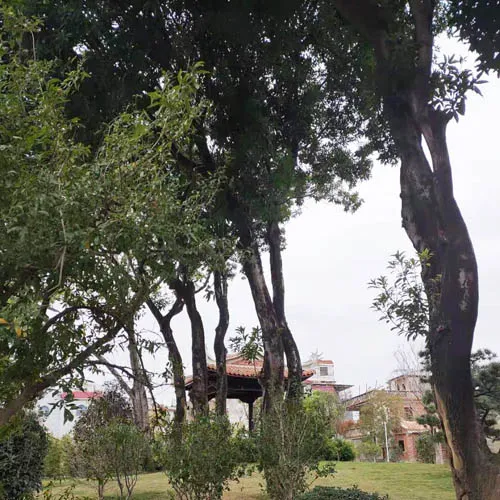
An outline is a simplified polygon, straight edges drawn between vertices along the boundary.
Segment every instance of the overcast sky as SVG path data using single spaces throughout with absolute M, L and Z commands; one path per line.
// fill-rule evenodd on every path
M 336 382 L 354 385 L 353 391 L 383 383 L 398 368 L 394 353 L 398 348 L 407 346 L 406 341 L 392 332 L 386 324 L 378 321 L 378 314 L 369 308 L 376 292 L 367 288 L 367 281 L 386 272 L 387 260 L 397 250 L 413 251 L 401 226 L 399 188 L 399 168 L 375 164 L 371 179 L 359 186 L 364 203 L 355 214 L 346 214 L 338 207 L 325 203 L 309 203 L 304 206 L 301 214 L 286 225 L 287 246 L 283 256 L 286 285 L 286 309 L 288 321 L 304 360 L 316 350 L 334 361 Z M 500 161 L 499 157 L 500 129 L 497 116 L 500 110 L 500 80 L 494 78 L 482 87 L 484 98 L 473 94 L 468 98 L 466 114 L 458 124 L 451 122 L 448 131 L 448 144 L 452 161 L 456 198 L 467 223 L 476 252 L 479 267 L 480 289 L 479 317 L 475 335 L 474 348 L 487 347 L 500 354 L 500 338 L 498 331 L 500 268 Z M 240 324 L 250 328 L 258 324 L 247 281 L 238 276 L 230 283 L 229 296 L 231 319 L 228 338 Z M 190 328 L 184 311 L 173 323 L 174 332 L 189 370 L 190 346 Z M 198 304 L 205 324 L 207 344 L 211 353 L 218 312 L 214 302 L 206 303 L 201 296 Z M 147 362 L 150 369 L 163 371 L 167 354 L 163 350 Z M 139 322 L 142 328 L 158 331 L 153 319 L 147 316 Z M 163 388 L 158 399 L 170 404 L 171 391 Z M 262 257 L 267 266 L 267 255 Z

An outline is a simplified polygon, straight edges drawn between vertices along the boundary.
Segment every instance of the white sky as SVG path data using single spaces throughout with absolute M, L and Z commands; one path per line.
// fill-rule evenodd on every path
M 367 281 L 386 272 L 386 265 L 391 254 L 398 250 L 413 251 L 400 223 L 399 168 L 375 165 L 371 179 L 360 186 L 360 192 L 365 204 L 353 215 L 344 213 L 341 208 L 325 203 L 309 203 L 304 206 L 301 214 L 286 225 L 287 247 L 283 254 L 286 285 L 286 308 L 288 321 L 304 360 L 316 349 L 335 362 L 336 382 L 354 384 L 353 391 L 384 383 L 398 366 L 393 353 L 400 347 L 406 347 L 406 341 L 392 332 L 386 324 L 378 321 L 378 314 L 369 308 L 376 292 L 367 288 Z M 479 317 L 476 330 L 474 348 L 487 347 L 500 354 L 500 339 L 496 314 L 499 308 L 500 254 L 500 130 L 497 117 L 500 110 L 500 80 L 492 78 L 491 82 L 482 86 L 484 98 L 472 93 L 468 98 L 466 114 L 459 123 L 451 123 L 448 130 L 448 142 L 453 167 L 455 195 L 468 226 L 475 248 L 479 267 L 480 287 Z M 250 328 L 258 324 L 247 281 L 238 276 L 230 283 L 229 296 L 231 320 L 227 337 L 232 336 L 236 327 L 242 325 Z M 190 357 L 190 326 L 184 312 L 173 321 L 174 332 L 189 373 Z M 199 296 L 199 307 L 205 326 L 207 344 L 211 353 L 218 312 L 214 301 L 207 303 Z M 162 372 L 168 355 L 162 349 L 155 358 L 147 361 L 149 369 Z M 158 332 L 157 326 L 151 317 L 145 316 L 138 326 Z M 171 403 L 171 389 L 159 390 L 158 399 L 166 403 Z M 267 266 L 267 255 L 262 257 Z

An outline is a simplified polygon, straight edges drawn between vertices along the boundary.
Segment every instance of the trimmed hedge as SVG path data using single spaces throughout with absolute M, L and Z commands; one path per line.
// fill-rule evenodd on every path
M 359 490 L 356 486 L 346 489 L 335 487 L 323 487 L 317 486 L 312 490 L 301 495 L 297 500 L 387 500 L 390 498 L 386 495 L 382 496 L 376 493 L 370 493 Z

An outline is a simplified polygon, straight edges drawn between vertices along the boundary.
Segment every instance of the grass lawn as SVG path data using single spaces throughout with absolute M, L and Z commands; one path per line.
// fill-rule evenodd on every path
M 355 484 L 361 489 L 372 492 L 388 493 L 391 500 L 452 500 L 456 497 L 453 492 L 451 476 L 448 467 L 444 465 L 414 464 L 402 463 L 366 463 L 352 462 L 338 464 L 336 474 L 331 478 L 318 480 L 315 484 L 332 486 L 349 487 Z M 143 474 L 139 479 L 133 497 L 138 500 L 156 500 L 169 498 L 165 493 L 168 488 L 168 483 L 163 473 Z M 239 483 L 233 484 L 231 490 L 225 494 L 224 499 L 229 500 L 243 499 L 248 500 L 262 500 L 266 498 L 261 491 L 260 484 L 262 480 L 261 475 L 255 474 L 251 477 L 242 479 Z M 91 484 L 85 481 L 78 481 L 74 491 L 75 495 L 95 498 L 96 494 Z M 106 492 L 107 498 L 113 498 L 117 491 L 114 484 L 109 482 Z M 61 491 L 72 482 L 65 481 L 54 490 Z

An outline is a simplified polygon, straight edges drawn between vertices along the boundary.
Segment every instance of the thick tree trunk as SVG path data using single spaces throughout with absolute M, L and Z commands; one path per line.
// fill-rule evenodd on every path
M 159 325 L 167 347 L 170 366 L 171 368 L 174 388 L 176 399 L 176 407 L 174 416 L 174 420 L 178 425 L 184 422 L 186 414 L 186 395 L 184 371 L 182 358 L 173 334 L 171 326 L 171 321 L 173 317 L 181 312 L 184 306 L 183 300 L 178 297 L 169 312 L 164 317 L 151 299 L 146 302 L 150 310 L 155 317 Z
M 433 22 L 435 1 L 409 0 L 414 28 L 414 39 L 406 40 L 415 47 L 416 54 L 410 52 L 405 60 L 393 53 L 395 34 L 391 32 L 392 12 L 381 5 L 367 0 L 335 0 L 340 12 L 350 22 L 371 42 L 375 53 L 379 89 L 384 99 L 384 109 L 401 161 L 401 193 L 403 226 L 417 252 L 430 251 L 429 265 L 423 265 L 422 276 L 428 298 L 430 313 L 428 345 L 431 359 L 432 381 L 439 413 L 442 420 L 446 439 L 451 452 L 451 465 L 457 498 L 464 500 L 491 500 L 500 498 L 500 468 L 494 464 L 476 415 L 471 377 L 470 356 L 478 307 L 478 273 L 473 247 L 465 224 L 453 194 L 452 171 L 446 143 L 446 125 L 451 116 L 432 108 L 429 102 L 432 90 L 430 86 L 433 51 Z M 432 167 L 427 160 L 422 145 L 423 136 L 430 151 Z
M 261 382 L 263 389 L 263 409 L 268 412 L 274 403 L 282 400 L 284 388 L 284 353 L 283 338 L 280 326 L 275 313 L 273 304 L 266 284 L 259 252 L 256 244 L 249 253 L 248 250 L 243 261 L 243 271 L 249 282 L 257 315 L 261 326 L 264 348 L 264 364 Z
M 203 415 L 208 413 L 208 378 L 204 329 L 203 322 L 196 305 L 195 291 L 195 285 L 191 280 L 187 279 L 182 280 L 178 279 L 173 285 L 174 289 L 184 302 L 187 310 L 191 325 L 192 345 L 193 382 L 190 394 L 194 415 Z
M 226 356 L 227 352 L 224 342 L 229 324 L 228 291 L 227 277 L 218 271 L 214 271 L 214 288 L 215 296 L 219 312 L 219 321 L 216 330 L 214 344 L 214 348 L 216 360 L 217 375 L 216 390 L 216 412 L 220 415 L 226 415 L 227 389 Z
M 288 375 L 287 386 L 287 396 L 288 400 L 297 400 L 301 398 L 303 394 L 302 379 L 302 367 L 299 350 L 287 323 L 285 312 L 285 291 L 281 250 L 281 232 L 278 223 L 274 222 L 269 224 L 267 233 L 270 255 L 270 263 L 273 292 L 273 303 L 277 318 L 281 329 L 284 349 L 286 355 Z
M 149 423 L 149 407 L 146 390 L 148 383 L 147 375 L 142 365 L 136 337 L 134 330 L 130 328 L 127 330 L 129 355 L 132 373 L 134 377 L 132 387 L 130 392 L 134 417 L 134 421 L 139 428 L 144 432 L 148 432 L 150 427 Z
M 274 401 L 278 402 L 282 401 L 284 392 L 284 349 L 282 332 L 265 279 L 258 243 L 246 215 L 237 205 L 231 212 L 238 231 L 239 243 L 242 253 L 241 260 L 243 271 L 248 280 L 251 291 L 256 312 L 261 327 L 264 349 L 264 364 L 260 381 L 263 388 L 263 410 L 267 412 L 271 410 Z

